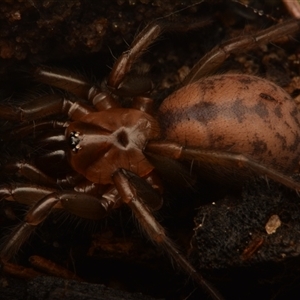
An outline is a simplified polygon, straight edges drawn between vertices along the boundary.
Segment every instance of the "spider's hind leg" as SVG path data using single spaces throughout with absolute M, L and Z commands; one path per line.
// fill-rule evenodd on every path
M 137 189 L 137 185 L 133 183 L 131 177 L 133 176 L 136 180 L 136 175 L 123 169 L 118 169 L 113 176 L 113 180 L 120 195 L 123 202 L 127 204 L 132 210 L 142 228 L 150 239 L 157 245 L 164 249 L 167 254 L 174 260 L 176 264 L 206 291 L 210 295 L 212 299 L 219 300 L 223 299 L 219 292 L 199 273 L 198 273 L 183 255 L 179 252 L 174 244 L 167 236 L 165 230 L 157 221 L 154 217 L 151 211 L 144 200 L 142 196 Z M 150 184 L 148 189 L 151 189 Z M 145 179 L 140 178 L 141 181 Z

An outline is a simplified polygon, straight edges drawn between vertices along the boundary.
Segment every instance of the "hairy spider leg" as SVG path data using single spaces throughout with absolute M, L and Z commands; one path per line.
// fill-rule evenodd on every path
M 300 21 L 296 19 L 292 19 L 282 24 L 278 24 L 270 27 L 264 30 L 260 31 L 256 34 L 250 35 L 243 35 L 229 40 L 215 47 L 205 55 L 196 63 L 188 74 L 185 78 L 182 83 L 183 86 L 189 84 L 198 80 L 201 78 L 209 76 L 215 73 L 215 72 L 226 59 L 232 54 L 251 49 L 262 43 L 267 43 L 273 41 L 278 38 L 287 36 L 296 32 L 300 29 Z
M 300 190 L 300 183 L 270 167 L 267 167 L 242 154 L 238 154 L 222 151 L 215 151 L 184 147 L 178 144 L 172 142 L 156 141 L 150 141 L 146 147 L 145 152 L 154 153 L 178 160 L 194 160 L 200 163 L 223 166 L 226 169 L 240 169 L 244 171 L 247 169 L 253 172 L 251 174 L 257 174 L 268 177 L 273 180 L 299 192 Z

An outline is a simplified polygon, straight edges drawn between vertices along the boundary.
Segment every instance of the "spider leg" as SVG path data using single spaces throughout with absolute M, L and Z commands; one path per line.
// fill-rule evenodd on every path
M 112 88 L 117 89 L 121 88 L 120 84 L 122 83 L 124 79 L 126 74 L 131 70 L 132 66 L 136 61 L 143 53 L 143 51 L 147 49 L 158 37 L 162 31 L 162 26 L 157 23 L 151 23 L 142 30 L 135 38 L 131 44 L 130 48 L 121 55 L 114 64 L 107 81 L 107 85 Z
M 44 66 L 36 69 L 35 72 L 35 76 L 38 81 L 67 91 L 79 97 L 89 100 L 98 111 L 106 110 L 110 108 L 117 108 L 121 107 L 117 100 L 113 97 L 112 92 L 119 94 L 125 97 L 135 97 L 133 108 L 148 112 L 152 111 L 152 104 L 153 100 L 147 97 L 139 96 L 149 92 L 153 87 L 152 82 L 141 76 L 127 76 L 125 80 L 124 79 L 127 69 L 123 70 L 124 74 L 122 75 L 121 82 L 117 88 L 113 85 L 108 87 L 114 91 L 107 91 L 107 88 L 104 83 L 101 87 L 95 86 L 88 82 L 82 75 L 61 69 L 57 69 Z M 124 52 L 122 56 L 126 56 L 125 60 L 127 59 L 125 65 L 119 66 L 119 62 L 117 61 L 109 78 L 115 75 L 114 70 L 116 68 L 122 68 L 129 64 L 128 68 L 129 71 L 133 63 L 127 56 L 128 52 Z M 133 51 L 134 56 L 137 54 Z M 111 84 L 115 84 L 113 81 Z
M 186 85 L 196 81 L 203 77 L 206 77 L 215 73 L 215 72 L 220 66 L 229 56 L 231 54 L 240 52 L 251 49 L 255 47 L 260 44 L 265 44 L 281 37 L 293 34 L 299 30 L 300 26 L 299 20 L 295 19 L 290 20 L 285 22 L 285 26 L 282 26 L 282 24 L 275 25 L 264 30 L 260 31 L 255 35 L 244 35 L 229 40 L 214 48 L 198 61 L 193 67 L 189 73 L 185 78 L 182 83 L 182 85 Z
M 201 285 L 206 292 L 214 299 L 219 300 L 224 299 L 215 288 L 195 270 L 192 266 L 179 252 L 174 244 L 167 236 L 163 227 L 156 220 L 146 204 L 144 202 L 136 188 L 136 185 L 131 183 L 131 173 L 123 169 L 120 169 L 114 173 L 113 180 L 120 195 L 123 202 L 127 204 L 132 210 L 139 223 L 148 236 L 154 243 L 163 248 L 182 269 L 186 273 L 194 279 L 197 283 Z
M 267 167 L 259 163 L 244 155 L 222 151 L 213 151 L 189 148 L 185 148 L 175 143 L 169 142 L 149 142 L 146 148 L 146 152 L 155 153 L 164 156 L 170 157 L 174 159 L 190 160 L 194 160 L 205 165 L 217 165 L 226 169 L 238 170 L 243 168 L 243 170 L 247 169 L 251 171 L 250 174 L 258 174 L 269 177 L 271 179 L 288 187 L 297 191 L 300 191 L 300 183 L 295 181 L 290 177 L 270 167 Z
M 106 110 L 110 108 L 117 108 L 121 107 L 117 100 L 113 97 L 112 93 L 116 92 L 125 97 L 134 97 L 133 106 L 131 107 L 147 112 L 152 112 L 152 105 L 153 101 L 151 98 L 144 96 L 138 96 L 149 92 L 153 87 L 152 82 L 141 76 L 127 76 L 124 81 L 125 73 L 122 78 L 122 85 L 118 87 L 118 91 L 113 85 L 113 92 L 108 91 L 104 83 L 100 88 L 89 83 L 83 76 L 65 70 L 52 68 L 43 66 L 36 69 L 35 72 L 35 76 L 37 80 L 44 83 L 67 91 L 79 97 L 89 100 L 98 111 Z M 7 115 L 6 119 L 12 118 L 13 113 L 9 111 L 7 107 L 3 105 L 3 114 Z M 118 66 L 118 63 L 114 64 Z
M 5 199 L 11 201 L 15 201 L 22 204 L 31 205 L 33 204 L 47 195 L 48 195 L 56 191 L 56 189 L 29 184 L 4 184 L 0 185 L 0 199 Z
M 13 162 L 7 163 L 7 164 L 3 166 L 3 171 L 4 170 L 10 174 L 17 174 L 24 177 L 37 184 L 49 186 L 57 186 L 58 181 L 54 179 L 49 176 L 37 168 L 34 164 L 26 162 L 27 161 L 15 161 Z
M 103 101 L 103 104 L 99 104 L 98 111 L 112 107 L 121 107 L 110 94 L 110 92 L 119 95 L 133 97 L 143 95 L 151 90 L 153 86 L 152 82 L 140 76 L 127 76 L 132 69 L 133 65 L 149 46 L 165 31 L 187 31 L 197 29 L 211 23 L 211 19 L 205 19 L 197 22 L 179 23 L 157 20 L 151 23 L 138 33 L 131 44 L 129 50 L 125 51 L 116 61 L 113 66 L 106 83 L 100 88 L 94 86 L 83 76 L 77 73 L 59 69 L 42 66 L 34 70 L 34 77 L 40 82 L 63 89 L 81 98 L 88 98 L 96 108 L 97 104 Z
M 59 96 L 52 94 L 54 95 L 47 95 L 33 100 L 18 107 L 6 105 L 0 105 L 0 118 L 5 120 L 16 121 L 30 121 L 42 118 L 56 114 L 67 114 L 71 119 L 76 120 L 80 119 L 83 116 L 90 113 L 95 112 L 95 110 L 81 101 L 74 102 L 61 96 Z
M 16 254 L 19 249 L 28 239 L 39 224 L 41 224 L 54 209 L 63 209 L 81 218 L 93 220 L 99 220 L 105 217 L 111 209 L 113 209 L 117 204 L 119 199 L 116 191 L 113 187 L 100 198 L 85 193 L 81 193 L 74 191 L 52 191 L 41 187 L 37 188 L 29 185 L 20 185 L 16 187 L 9 186 L 11 187 L 4 186 L 2 189 L 2 194 L 6 197 L 11 197 L 16 200 L 22 202 L 26 201 L 32 203 L 35 198 L 42 195 L 42 198 L 35 202 L 31 208 L 28 211 L 23 222 L 16 227 L 2 246 L 0 252 L 0 257 L 4 260 L 9 260 Z M 43 192 L 48 193 L 44 197 Z M 14 198 L 15 194 L 18 197 Z M 30 200 L 30 195 L 33 198 Z
M 79 98 L 88 99 L 98 111 L 106 110 L 110 108 L 117 108 L 121 106 L 116 99 L 111 95 L 111 92 L 107 91 L 105 85 L 100 87 L 93 85 L 82 75 L 65 70 L 44 66 L 35 69 L 34 73 L 35 77 L 38 81 L 49 85 L 55 87 L 62 89 L 71 93 Z
M 63 129 L 68 127 L 69 126 L 69 122 L 56 121 L 52 120 L 49 121 L 39 120 L 30 124 L 22 125 L 14 128 L 9 131 L 9 135 L 7 131 L 0 133 L 0 139 L 6 141 L 6 140 L 17 139 L 24 137 L 30 134 L 35 133 L 39 131 L 46 131 L 50 129 L 57 129 L 61 128 Z
M 36 184 L 40 185 L 44 185 L 48 187 L 61 187 L 66 188 L 74 186 L 82 180 L 83 176 L 76 172 L 70 173 L 60 178 L 55 179 L 48 175 L 38 168 L 32 163 L 24 161 L 18 160 L 16 161 L 12 161 L 8 163 L 3 165 L 2 169 L 9 174 L 16 174 L 25 178 Z M 49 153 L 51 154 L 55 155 L 55 151 Z
M 92 84 L 83 76 L 69 71 L 53 68 L 43 66 L 35 69 L 34 74 L 35 78 L 40 82 L 56 87 L 60 88 L 82 98 L 88 99 L 98 111 L 106 110 L 110 108 L 120 107 L 119 102 L 115 99 L 119 96 L 133 98 L 133 108 L 139 109 L 148 113 L 152 113 L 152 99 L 148 97 L 149 92 L 153 90 L 153 83 L 149 78 L 131 72 L 134 64 L 138 59 L 151 44 L 156 41 L 163 31 L 187 31 L 200 28 L 210 23 L 210 20 L 203 20 L 189 24 L 174 23 L 160 20 L 149 24 L 137 35 L 131 44 L 130 48 L 126 51 L 116 60 L 106 81 L 102 81 L 101 88 Z
M 203 27 L 212 22 L 208 19 L 204 19 L 197 22 L 181 23 L 171 22 L 164 20 L 157 20 L 149 24 L 141 31 L 136 36 L 127 51 L 123 52 L 121 56 L 115 62 L 107 80 L 107 86 L 117 92 L 123 89 L 126 90 L 125 85 L 132 86 L 125 77 L 132 69 L 133 65 L 144 52 L 148 49 L 150 45 L 154 43 L 163 32 L 169 31 L 183 31 L 185 32 Z M 128 80 L 136 83 L 134 87 L 136 92 L 135 96 L 143 94 L 151 89 L 152 84 L 147 83 L 143 78 L 134 78 L 132 81 L 129 76 Z
M 46 66 L 41 66 L 34 69 L 33 73 L 35 78 L 40 82 L 55 87 L 60 88 L 73 94 L 81 98 L 86 98 L 90 91 L 92 84 L 83 76 L 79 74 L 63 69 L 54 68 Z

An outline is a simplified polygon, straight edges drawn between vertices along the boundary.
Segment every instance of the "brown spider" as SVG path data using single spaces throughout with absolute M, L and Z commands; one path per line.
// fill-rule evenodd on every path
M 59 153 L 59 159 L 66 156 L 73 172 L 61 179 L 51 177 L 30 162 L 18 161 L 5 165 L 3 169 L 20 174 L 37 185 L 25 183 L 0 185 L 2 198 L 32 205 L 26 215 L 24 222 L 17 227 L 3 246 L 0 255 L 4 261 L 9 260 L 19 249 L 38 225 L 44 221 L 53 209 L 63 209 L 82 218 L 97 220 L 104 218 L 114 209 L 125 203 L 129 206 L 146 234 L 154 243 L 163 248 L 176 264 L 197 282 L 215 299 L 223 299 L 218 291 L 197 272 L 166 235 L 164 228 L 156 221 L 152 212 L 162 206 L 162 188 L 152 161 L 165 159 L 170 160 L 196 161 L 202 169 L 223 176 L 234 173 L 242 176 L 255 174 L 264 175 L 292 189 L 300 190 L 300 184 L 289 177 L 298 167 L 300 144 L 300 117 L 295 103 L 287 93 L 271 82 L 255 76 L 236 74 L 227 74 L 200 78 L 212 74 L 229 55 L 244 48 L 250 49 L 258 45 L 295 32 L 299 29 L 299 21 L 291 20 L 259 32 L 254 36 L 242 36 L 231 40 L 213 49 L 199 61 L 183 81 L 183 86 L 163 101 L 156 114 L 152 113 L 152 99 L 148 96 L 153 84 L 130 75 L 131 68 L 146 48 L 157 39 L 164 27 L 159 24 L 150 24 L 135 38 L 128 51 L 124 52 L 115 63 L 107 79 L 100 87 L 91 85 L 81 76 L 68 72 L 42 67 L 35 70 L 36 80 L 69 92 L 81 100 L 76 101 L 54 94 L 42 97 L 20 107 L 0 105 L 0 119 L 20 123 L 1 136 L 8 141 L 28 136 L 49 147 L 65 141 L 68 146 Z M 132 97 L 132 108 L 123 108 L 118 99 Z M 57 121 L 47 118 L 56 114 L 67 114 L 69 121 Z M 49 135 L 35 136 L 45 130 L 50 131 Z M 57 158 L 57 151 L 52 151 L 48 156 Z

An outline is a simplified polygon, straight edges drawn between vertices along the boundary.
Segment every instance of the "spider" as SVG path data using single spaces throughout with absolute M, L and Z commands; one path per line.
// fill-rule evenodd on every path
M 18 173 L 31 183 L 5 184 L 0 186 L 1 198 L 31 205 L 22 223 L 14 230 L 1 249 L 0 255 L 3 261 L 11 259 L 36 228 L 54 209 L 62 209 L 79 217 L 94 220 L 105 218 L 110 212 L 124 204 L 129 206 L 147 236 L 167 253 L 181 269 L 204 288 L 213 299 L 223 299 L 220 294 L 187 260 L 167 236 L 164 229 L 154 217 L 152 212 L 162 207 L 162 186 L 156 171 L 161 161 L 194 161 L 206 172 L 224 176 L 234 173 L 243 176 L 264 175 L 292 189 L 300 190 L 300 184 L 290 177 L 298 165 L 300 146 L 299 131 L 300 119 L 296 105 L 288 94 L 272 82 L 255 76 L 236 74 L 211 75 L 228 56 L 245 48 L 250 49 L 258 45 L 295 32 L 299 29 L 299 21 L 291 20 L 261 31 L 253 36 L 241 36 L 220 45 L 212 50 L 197 63 L 183 81 L 181 87 L 163 101 L 157 112 L 153 113 L 153 101 L 150 96 L 152 84 L 138 76 L 133 76 L 131 71 L 134 64 L 145 50 L 160 36 L 164 26 L 159 23 L 151 23 L 137 35 L 129 48 L 116 61 L 108 77 L 98 86 L 91 85 L 84 77 L 70 72 L 39 66 L 33 73 L 38 81 L 66 91 L 74 96 L 76 100 L 55 94 L 44 96 L 18 107 L 3 104 L 0 108 L 0 119 L 18 123 L 0 137 L 9 141 L 29 136 L 35 141 L 52 149 L 47 155 L 51 158 L 67 159 L 71 172 L 63 178 L 52 177 L 45 173 L 32 162 L 16 160 L 3 166 L 7 172 Z M 122 98 L 132 98 L 131 108 L 121 107 Z M 53 119 L 56 114 L 65 114 L 69 120 Z M 62 145 L 62 149 L 58 152 L 57 145 Z M 42 134 L 46 129 L 49 134 Z

